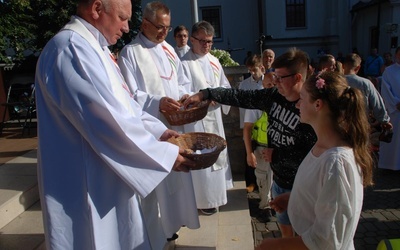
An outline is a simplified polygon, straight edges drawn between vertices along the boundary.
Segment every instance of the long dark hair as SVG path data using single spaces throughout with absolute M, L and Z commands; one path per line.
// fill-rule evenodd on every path
M 331 112 L 331 119 L 334 124 L 334 128 L 342 137 L 342 139 L 349 143 L 353 149 L 356 162 L 361 168 L 363 176 L 363 182 L 364 186 L 372 185 L 373 160 L 371 155 L 369 138 L 370 130 L 364 97 L 359 89 L 353 88 L 349 86 L 344 76 L 341 75 L 336 72 L 330 72 L 326 71 L 316 75 L 315 74 L 308 78 L 304 85 L 312 100 L 320 99 L 327 103 Z

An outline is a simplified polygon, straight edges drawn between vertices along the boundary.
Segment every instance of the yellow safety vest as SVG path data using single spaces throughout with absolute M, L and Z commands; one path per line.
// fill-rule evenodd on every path
M 253 124 L 252 133 L 252 140 L 254 140 L 258 144 L 263 146 L 267 146 L 268 144 L 267 133 L 268 121 L 268 117 L 266 112 L 264 111 L 259 119 Z

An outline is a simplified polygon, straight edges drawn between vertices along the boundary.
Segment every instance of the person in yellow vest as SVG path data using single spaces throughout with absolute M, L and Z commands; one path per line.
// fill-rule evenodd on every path
M 246 66 L 250 75 L 249 77 L 245 79 L 240 83 L 238 88 L 246 90 L 253 89 L 263 89 L 263 81 L 265 72 L 265 68 L 263 64 L 261 55 L 255 54 L 249 57 L 245 63 Z M 254 171 L 254 168 L 248 165 L 246 159 L 245 164 L 244 176 L 245 176 L 246 189 L 248 193 L 252 192 L 257 189 L 256 178 Z M 241 129 L 245 128 L 244 127 L 244 116 L 246 109 L 244 108 L 239 108 L 240 123 L 239 124 Z
M 256 109 L 245 109 L 244 120 L 243 137 L 245 145 L 247 157 L 247 164 L 255 169 L 256 182 L 258 187 L 260 197 L 260 201 L 259 205 L 260 213 L 257 217 L 262 222 L 269 222 L 272 216 L 272 211 L 269 205 L 271 198 L 272 174 L 273 174 L 269 162 L 265 161 L 262 156 L 262 152 L 268 145 L 267 133 L 268 119 L 266 112 Z M 271 71 L 270 73 L 266 73 L 263 79 L 263 88 L 269 88 L 274 87 L 273 74 Z

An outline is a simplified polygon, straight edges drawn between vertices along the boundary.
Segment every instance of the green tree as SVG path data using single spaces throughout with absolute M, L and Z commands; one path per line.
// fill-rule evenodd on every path
M 27 49 L 35 49 L 34 43 L 35 37 L 36 37 L 32 31 L 38 29 L 34 21 L 34 17 L 32 14 L 32 9 L 28 0 L 4 0 L 0 2 L 0 37 L 1 61 L 5 61 L 10 62 L 11 59 L 6 57 L 6 51 L 11 54 L 15 52 L 15 59 L 17 60 L 23 58 L 23 52 Z
M 65 25 L 76 10 L 76 0 L 0 0 L 0 62 L 13 62 L 17 64 L 23 63 L 29 55 L 38 55 L 50 38 L 52 37 Z M 115 46 L 115 48 L 121 48 L 135 37 L 138 31 L 141 20 L 141 0 L 132 0 L 132 21 L 130 25 L 130 30 L 129 34 L 125 34 L 121 40 Z M 6 57 L 9 53 L 12 57 Z

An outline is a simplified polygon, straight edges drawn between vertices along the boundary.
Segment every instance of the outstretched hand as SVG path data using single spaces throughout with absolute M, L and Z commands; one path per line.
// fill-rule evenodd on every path
M 182 103 L 191 95 L 187 94 L 184 94 L 180 99 L 178 102 Z
M 162 97 L 160 101 L 159 108 L 160 110 L 165 111 L 176 111 L 180 109 L 181 105 L 181 103 L 169 97 Z
M 203 93 L 201 92 L 199 92 L 189 97 L 185 100 L 183 104 L 185 108 L 186 109 L 187 109 L 192 106 L 198 106 L 201 101 L 202 103 L 203 99 Z

